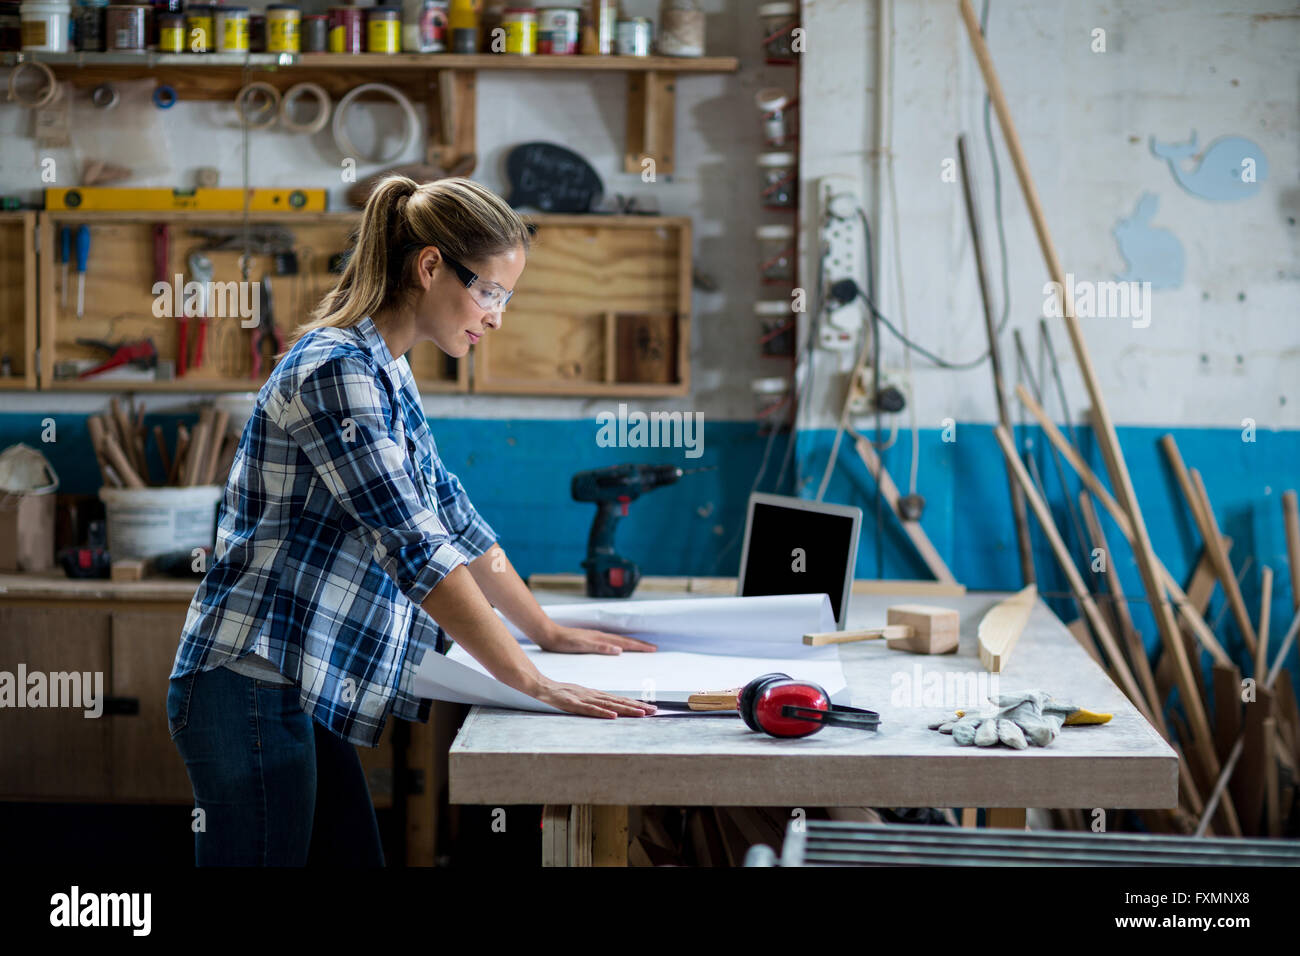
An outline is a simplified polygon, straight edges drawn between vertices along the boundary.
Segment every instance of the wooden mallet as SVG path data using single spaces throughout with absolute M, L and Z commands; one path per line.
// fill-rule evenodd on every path
M 887 626 L 867 629 L 804 634 L 803 641 L 804 645 L 815 646 L 878 639 L 885 639 L 888 648 L 923 654 L 945 654 L 957 651 L 959 632 L 959 615 L 957 611 L 946 608 L 908 603 L 887 608 Z

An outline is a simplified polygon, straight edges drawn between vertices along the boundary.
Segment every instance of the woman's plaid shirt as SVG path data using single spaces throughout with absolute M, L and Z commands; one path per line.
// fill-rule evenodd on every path
M 408 362 L 392 356 L 369 316 L 350 329 L 319 328 L 304 335 L 275 367 L 242 434 L 219 510 L 216 554 L 189 607 L 171 678 L 185 677 L 256 651 L 298 685 L 301 705 L 315 720 L 354 743 L 375 747 L 390 713 L 408 720 L 427 720 L 431 702 L 412 695 L 412 677 L 425 652 L 445 652 L 445 634 L 419 605 L 448 572 L 492 548 L 497 535 L 474 508 L 457 478 L 443 466 L 426 422 Z

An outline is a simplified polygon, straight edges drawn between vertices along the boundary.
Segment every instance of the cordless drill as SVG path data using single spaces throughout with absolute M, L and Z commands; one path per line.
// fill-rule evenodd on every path
M 570 492 L 575 501 L 597 503 L 597 513 L 589 534 L 587 556 L 582 565 L 586 570 L 586 592 L 589 597 L 629 597 L 641 579 L 637 564 L 618 555 L 614 549 L 615 530 L 620 519 L 628 514 L 628 504 L 645 492 L 674 483 L 687 472 L 673 465 L 624 464 L 574 474 Z

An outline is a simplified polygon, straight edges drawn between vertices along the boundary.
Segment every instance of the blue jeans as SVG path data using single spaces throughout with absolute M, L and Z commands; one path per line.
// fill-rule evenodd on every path
M 302 866 L 307 864 L 383 866 L 382 846 L 373 806 L 355 746 L 315 722 L 300 707 L 297 687 L 262 681 L 219 667 L 170 681 L 167 699 L 169 732 L 185 763 L 194 793 L 196 811 L 190 821 L 195 833 L 195 857 L 198 866 Z

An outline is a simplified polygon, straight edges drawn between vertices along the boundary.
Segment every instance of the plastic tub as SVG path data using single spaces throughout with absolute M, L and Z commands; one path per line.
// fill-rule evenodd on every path
M 22 48 L 27 51 L 68 52 L 72 6 L 67 2 L 51 2 L 47 0 L 29 0 L 20 5 Z
M 146 558 L 173 551 L 214 546 L 216 533 L 216 511 L 224 489 L 217 485 L 186 487 L 151 487 L 140 489 L 101 487 L 98 496 L 105 503 L 108 548 L 114 558 Z

